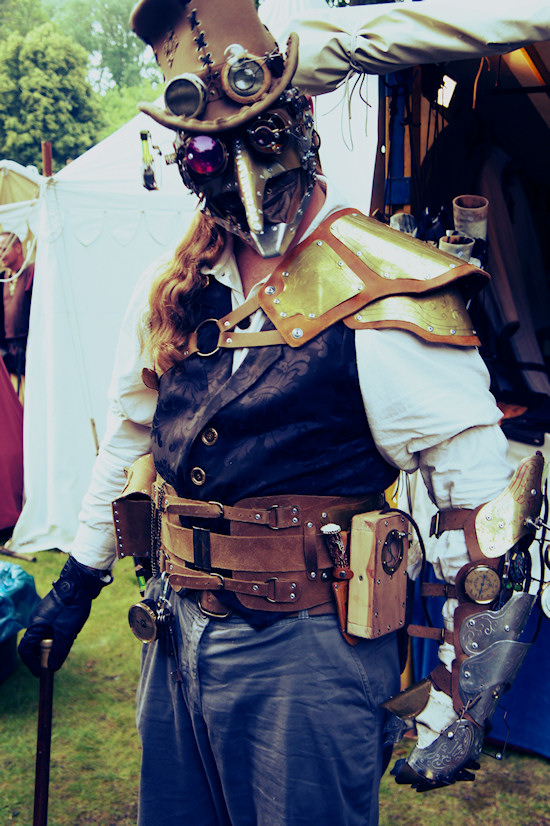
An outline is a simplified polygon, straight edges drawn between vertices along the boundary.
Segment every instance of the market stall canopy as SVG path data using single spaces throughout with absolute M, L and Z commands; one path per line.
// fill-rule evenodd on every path
M 37 198 L 39 193 L 40 187 L 41 177 L 35 167 L 30 166 L 25 167 L 11 160 L 0 160 L 0 205 L 10 204 L 16 202 L 29 201 Z

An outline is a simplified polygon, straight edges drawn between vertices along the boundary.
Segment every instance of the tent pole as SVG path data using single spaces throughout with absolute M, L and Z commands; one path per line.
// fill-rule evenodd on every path
M 52 173 L 52 146 L 51 142 L 47 141 L 42 141 L 41 144 L 42 151 L 42 155 L 43 175 L 46 177 L 51 177 Z

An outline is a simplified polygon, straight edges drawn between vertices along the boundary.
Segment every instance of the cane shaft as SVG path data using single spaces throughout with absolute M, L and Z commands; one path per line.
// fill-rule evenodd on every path
M 42 653 L 39 695 L 37 741 L 35 776 L 35 786 L 33 826 L 47 826 L 49 786 L 50 760 L 53 699 L 53 688 L 54 672 L 47 665 L 49 652 L 52 644 L 52 640 L 43 640 L 42 645 Z

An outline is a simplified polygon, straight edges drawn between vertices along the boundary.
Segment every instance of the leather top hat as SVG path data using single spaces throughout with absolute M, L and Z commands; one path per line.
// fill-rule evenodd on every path
M 289 84 L 296 69 L 298 54 L 298 38 L 292 34 L 288 40 L 286 56 L 282 55 L 273 37 L 259 19 L 253 0 L 141 0 L 132 11 L 130 25 L 134 32 L 152 47 L 165 79 L 165 109 L 143 102 L 139 108 L 164 126 L 178 131 L 208 133 L 233 129 L 255 117 L 278 99 Z

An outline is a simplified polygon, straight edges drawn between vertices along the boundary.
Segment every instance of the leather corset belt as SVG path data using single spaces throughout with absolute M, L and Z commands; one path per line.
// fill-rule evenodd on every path
M 232 506 L 177 497 L 174 490 L 159 478 L 153 488 L 153 499 L 157 516 L 156 551 L 160 571 L 168 572 L 170 585 L 177 591 L 184 589 L 234 592 L 245 607 L 256 610 L 292 612 L 330 603 L 333 564 L 320 533 L 321 525 L 338 522 L 344 532 L 349 530 L 352 515 L 380 509 L 384 503 L 384 494 L 372 494 L 361 499 L 355 498 L 286 495 L 243 499 Z

